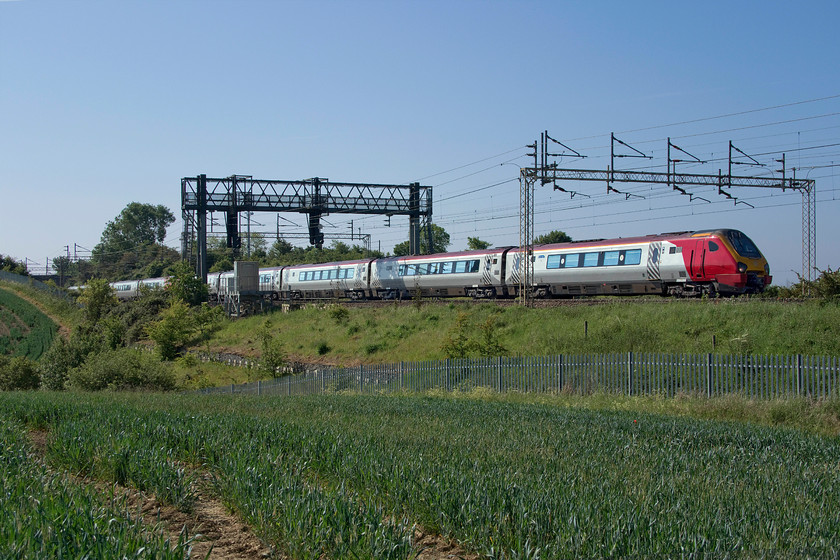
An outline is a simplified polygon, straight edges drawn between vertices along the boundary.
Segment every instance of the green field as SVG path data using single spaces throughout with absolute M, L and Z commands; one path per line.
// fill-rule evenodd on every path
M 33 305 L 12 292 L 0 288 L 0 355 L 22 356 L 35 360 L 39 359 L 50 346 L 58 328 L 53 321 Z
M 269 545 L 292 558 L 412 558 L 418 551 L 413 542 L 414 527 L 455 540 L 465 550 L 487 558 L 674 557 L 836 557 L 840 552 L 840 440 L 787 429 L 622 410 L 593 410 L 527 402 L 517 403 L 430 397 L 332 396 L 289 398 L 130 394 L 93 396 L 80 394 L 0 394 L 0 415 L 6 430 L 18 433 L 26 426 L 48 430 L 46 460 L 50 467 L 150 490 L 183 510 L 191 509 L 196 480 L 210 476 L 214 492 Z M 32 462 L 4 448 L 2 461 Z

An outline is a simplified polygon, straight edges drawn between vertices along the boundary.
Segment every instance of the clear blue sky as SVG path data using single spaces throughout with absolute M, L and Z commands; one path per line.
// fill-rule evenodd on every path
M 765 164 L 786 151 L 788 165 L 818 182 L 818 267 L 840 267 L 840 167 L 840 114 L 840 3 L 834 1 L 794 2 L 591 2 L 357 1 L 349 2 L 0 0 L 0 253 L 38 262 L 64 254 L 65 245 L 93 248 L 107 223 L 132 201 L 166 205 L 177 217 L 166 243 L 180 247 L 180 178 L 204 173 L 216 177 L 243 174 L 265 179 L 326 177 L 334 181 L 402 184 L 415 181 L 434 187 L 434 220 L 451 234 L 453 251 L 465 248 L 468 235 L 499 245 L 518 243 L 518 165 L 529 165 L 524 146 L 545 131 L 589 157 L 560 164 L 602 170 L 609 164 L 609 132 L 654 157 L 651 161 L 621 159 L 620 168 L 641 167 L 665 171 L 666 138 L 710 164 L 680 167 L 687 172 L 712 173 L 725 166 L 729 139 Z M 563 185 L 592 197 L 574 197 L 542 187 L 536 194 L 536 234 L 560 229 L 579 239 L 717 227 L 739 228 L 752 237 L 767 256 L 778 284 L 790 283 L 801 268 L 801 215 L 799 194 L 741 190 L 734 193 L 757 208 L 729 202 L 709 189 L 699 192 L 709 203 L 641 184 L 624 189 L 646 197 L 627 202 L 598 183 Z M 347 232 L 350 218 L 385 252 L 407 238 L 407 219 L 393 218 L 388 228 L 381 217 L 327 215 L 324 233 Z M 261 224 L 274 231 L 274 214 L 254 216 Z M 302 215 L 284 216 L 303 227 Z M 773 165 L 753 171 L 769 175 Z

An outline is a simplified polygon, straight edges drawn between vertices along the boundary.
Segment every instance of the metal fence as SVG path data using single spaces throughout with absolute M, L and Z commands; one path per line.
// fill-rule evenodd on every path
M 241 393 L 283 395 L 303 395 L 350 391 L 361 393 L 423 392 L 435 389 L 446 391 L 466 391 L 481 387 L 500 392 L 592 394 L 598 392 L 626 395 L 653 395 L 672 396 L 683 394 L 711 397 L 732 394 L 758 399 L 798 397 L 823 398 L 840 396 L 840 358 L 797 355 L 789 356 L 734 356 L 706 354 L 631 353 L 458 359 L 349 367 L 324 367 L 301 374 L 245 384 L 203 389 L 201 393 Z
M 44 292 L 46 292 L 54 296 L 68 301 L 72 301 L 72 298 L 66 293 L 57 287 L 49 285 L 30 277 L 16 274 L 6 271 L 0 270 L 0 280 L 26 285 Z

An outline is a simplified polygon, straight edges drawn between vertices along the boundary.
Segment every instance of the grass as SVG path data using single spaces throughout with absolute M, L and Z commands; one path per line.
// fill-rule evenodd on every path
M 443 346 L 455 330 L 459 314 L 465 314 L 467 335 L 476 341 L 482 337 L 482 327 L 491 318 L 493 333 L 510 355 L 535 355 L 622 352 L 667 352 L 739 354 L 791 354 L 840 355 L 840 305 L 814 302 L 792 303 L 757 300 L 680 301 L 642 304 L 624 299 L 602 304 L 539 309 L 499 307 L 492 303 L 472 305 L 450 302 L 376 309 L 347 308 L 347 313 L 312 307 L 288 313 L 275 312 L 271 316 L 273 332 L 293 358 L 349 365 L 446 358 Z M 259 342 L 254 334 L 266 318 L 257 317 L 228 323 L 210 341 L 209 346 L 254 356 L 259 354 Z
M 260 536 L 293 558 L 410 558 L 417 552 L 409 547 L 413 523 L 458 541 L 464 548 L 487 558 L 662 557 L 693 555 L 700 557 L 835 556 L 840 552 L 840 472 L 837 468 L 840 440 L 796 430 L 738 422 L 711 421 L 644 409 L 639 399 L 589 400 L 590 408 L 572 400 L 515 402 L 515 394 L 498 401 L 479 395 L 389 397 L 341 395 L 275 398 L 174 395 L 99 395 L 30 393 L 0 395 L 0 418 L 49 428 L 52 460 L 72 447 L 99 449 L 98 456 L 108 456 L 117 441 L 126 446 L 126 471 L 144 463 L 144 450 L 155 450 L 158 460 L 202 464 L 213 473 L 216 491 Z

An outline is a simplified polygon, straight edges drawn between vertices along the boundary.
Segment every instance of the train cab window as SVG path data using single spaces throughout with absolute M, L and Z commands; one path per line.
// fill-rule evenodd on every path
M 743 233 L 737 230 L 727 230 L 725 234 L 739 255 L 749 258 L 761 258 L 761 254 L 757 247 L 750 238 Z
M 576 268 L 580 266 L 580 254 L 571 254 L 565 255 L 565 259 L 561 259 L 562 265 L 563 263 L 563 268 Z
M 593 267 L 598 266 L 598 264 L 600 253 L 584 253 L 583 266 L 586 267 Z
M 676 247 L 673 246 L 669 248 L 669 254 L 675 254 L 676 252 Z
M 634 249 L 625 251 L 625 256 L 624 265 L 639 265 L 641 262 L 641 249 Z
M 562 255 L 549 255 L 546 261 L 546 269 L 557 269 L 561 268 Z
M 718 250 L 720 246 L 713 241 L 709 241 L 709 250 L 710 252 L 714 252 Z
M 498 264 L 498 258 L 493 258 L 492 260 L 492 264 Z
M 609 251 L 605 252 L 604 251 L 603 266 L 617 266 L 619 263 L 620 251 Z
M 452 261 L 448 262 L 440 263 L 440 273 L 443 274 L 448 274 L 453 272 L 454 264 Z

